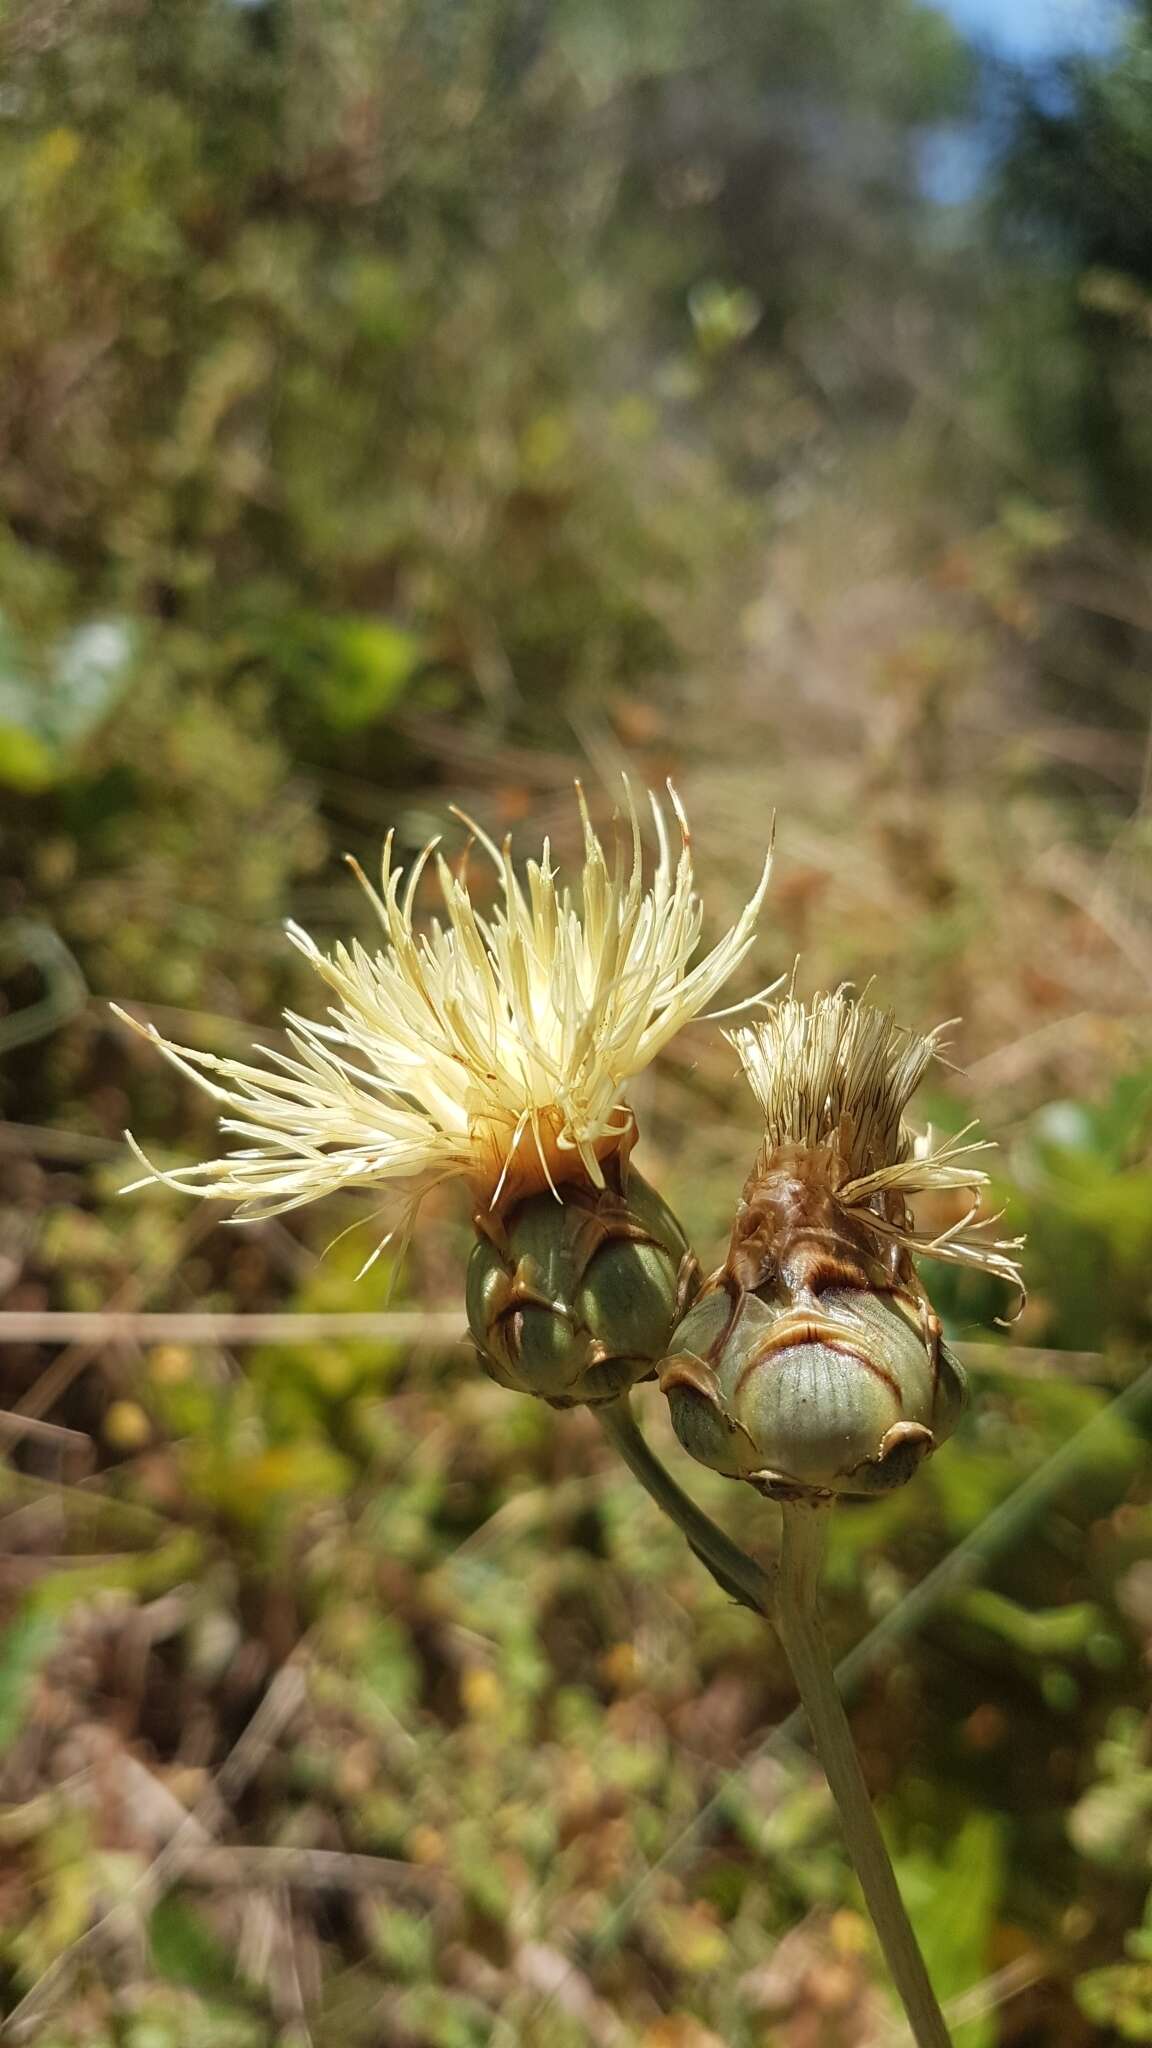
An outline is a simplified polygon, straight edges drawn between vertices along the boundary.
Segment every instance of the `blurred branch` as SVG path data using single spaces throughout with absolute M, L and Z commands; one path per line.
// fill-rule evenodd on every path
M 0 1439 L 10 1435 L 19 1438 L 27 1436 L 36 1440 L 66 1448 L 90 1450 L 92 1441 L 90 1436 L 85 1432 L 29 1416 L 21 1416 L 5 1410 L 0 1412 Z
M 244 1345 L 274 1343 L 301 1344 L 319 1341 L 378 1341 L 436 1348 L 465 1341 L 465 1313 L 462 1305 L 441 1312 L 407 1311 L 300 1313 L 77 1311 L 0 1311 L 0 1343 L 74 1343 L 98 1349 L 132 1344 Z
M 1045 1978 L 1046 1972 L 1045 1960 L 1038 1953 L 1028 1953 L 1010 1963 L 967 1991 L 949 2000 L 943 2008 L 949 2026 L 957 2028 L 987 2017 Z M 905 2048 L 911 2037 L 903 2024 L 897 2023 L 884 2037 L 881 2048 Z
M 469 1343 L 463 1303 L 442 1309 L 348 1312 L 171 1312 L 22 1310 L 0 1311 L 0 1343 L 82 1344 L 86 1349 L 165 1344 L 239 1346 L 271 1344 L 302 1345 L 319 1342 L 377 1342 L 423 1349 L 455 1348 Z M 1126 1384 L 1131 1375 L 1127 1362 L 1104 1352 L 1065 1350 L 977 1341 L 957 1343 L 952 1347 L 967 1367 L 1028 1379 L 1059 1377 L 1114 1387 Z M 0 1414 L 0 1434 L 7 1419 Z
M 182 1862 L 179 1881 L 214 1889 L 282 1886 L 314 1892 L 331 1890 L 366 1891 L 401 1886 L 440 1893 L 447 1874 L 432 1867 L 377 1855 L 294 1846 L 227 1846 L 194 1849 Z
M 37 1157 L 71 1160 L 111 1158 L 124 1155 L 123 1140 L 16 1122 L 0 1122 L 0 1153 L 32 1154 Z
M 1133 1379 L 1134 1371 L 1147 1363 L 1143 1358 L 1131 1362 L 1102 1352 L 1062 1350 L 1042 1347 L 1026 1347 L 978 1341 L 951 1345 L 964 1365 L 977 1372 L 993 1372 L 1016 1378 L 1048 1380 L 1055 1378 L 1069 1379 L 1113 1389 L 1125 1386 Z
M 46 992 L 40 999 L 0 1019 L 0 1053 L 43 1039 L 85 1007 L 89 996 L 85 978 L 72 954 L 52 926 L 16 920 L 0 929 L 0 957 L 14 955 L 40 972 Z
M 1058 1049 L 1098 1028 L 1100 1020 L 1095 1012 L 1083 1011 L 1054 1019 L 972 1062 L 957 1076 L 957 1085 L 968 1095 L 1016 1085 L 1034 1068 L 1041 1065 Z
M 1053 846 L 1036 866 L 1035 873 L 1040 881 L 1078 909 L 1106 936 L 1146 984 L 1152 985 L 1152 940 L 1142 926 L 1127 915 L 1100 876 L 1080 854 L 1069 845 Z
M 105 1347 L 102 1329 L 81 1340 L 61 1338 L 69 1346 L 58 1355 L 12 1411 L 12 1421 L 41 1418 Z M 166 1258 L 153 1270 L 131 1276 L 119 1290 L 115 1299 L 129 1312 L 175 1272 L 192 1249 L 215 1225 L 219 1211 L 217 1204 L 209 1203 L 198 1212 L 194 1212 L 181 1227 Z M 12 1430 L 18 1442 L 24 1432 Z

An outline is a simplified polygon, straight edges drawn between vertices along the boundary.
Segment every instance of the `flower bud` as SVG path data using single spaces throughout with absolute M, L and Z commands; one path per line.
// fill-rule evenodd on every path
M 675 1217 L 654 1190 L 633 1169 L 625 1187 L 563 1186 L 559 1202 L 553 1194 L 533 1195 L 504 1214 L 485 1213 L 476 1219 L 478 1236 L 469 1262 L 466 1291 L 469 1326 L 487 1372 L 503 1386 L 541 1396 L 557 1407 L 611 1400 L 653 1373 L 698 1283 L 698 1266 Z
M 928 1454 L 954 1431 L 966 1401 L 966 1375 L 940 1339 L 938 1323 L 926 1301 L 908 1292 L 839 1286 L 799 1303 L 743 1291 L 721 1277 L 699 1297 L 677 1329 L 660 1376 L 678 1438 L 692 1456 L 724 1474 L 748 1480 L 772 1498 L 876 1495 L 905 1483 Z

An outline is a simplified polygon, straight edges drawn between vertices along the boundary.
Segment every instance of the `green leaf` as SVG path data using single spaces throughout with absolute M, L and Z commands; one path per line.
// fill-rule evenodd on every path
M 966 1617 L 1028 1655 L 1041 1657 L 1088 1656 L 1090 1644 L 1102 1625 L 1102 1610 L 1092 1602 L 1078 1602 L 1051 1609 L 1029 1610 L 1013 1600 L 989 1588 L 975 1588 L 962 1595 L 955 1604 Z
M 271 623 L 255 622 L 246 636 L 255 653 L 266 661 L 290 694 L 303 706 L 310 721 L 343 733 L 358 730 L 385 715 L 427 659 L 429 647 L 422 636 L 389 620 L 361 613 L 332 617 L 310 612 L 299 612 Z
M 37 1675 L 56 1643 L 60 1624 L 56 1618 L 31 1604 L 7 1624 L 0 1638 L 0 1753 L 4 1752 L 24 1723 L 30 1690 Z
M 1077 2002 L 1086 2018 L 1094 2024 L 1109 2028 L 1125 2043 L 1152 2043 L 1152 1963 L 1132 1963 L 1106 1967 L 1089 1973 L 1078 1981 L 1075 1988 Z
M 334 725 L 351 730 L 373 721 L 388 709 L 408 684 L 424 657 L 424 645 L 418 637 L 383 620 L 350 619 L 331 629 L 332 663 L 322 687 L 322 700 Z
M 149 1551 L 129 1552 L 92 1562 L 80 1557 L 41 1579 L 32 1598 L 37 1615 L 49 1619 L 66 1613 L 76 1602 L 92 1598 L 113 1589 L 134 1593 L 142 1598 L 157 1597 L 185 1579 L 195 1579 L 203 1568 L 204 1546 L 200 1535 L 192 1529 L 178 1529 Z
M 57 751 L 36 734 L 10 722 L 0 722 L 0 783 L 27 793 L 36 793 L 49 787 L 60 777 L 61 761 Z
M 968 1991 L 987 1974 L 989 1942 L 1005 1873 L 1002 1819 L 990 1812 L 972 1811 L 940 1859 L 919 1849 L 897 1860 L 900 1885 L 920 1939 L 930 1977 L 942 2004 Z M 998 2036 L 995 2014 L 956 2025 L 952 2033 L 954 2048 L 992 2048 Z
M 236 1973 L 232 1957 L 196 1909 L 177 1895 L 160 1901 L 152 1913 L 149 1930 L 153 1961 L 160 1976 L 196 1990 L 220 1990 L 234 1985 Z

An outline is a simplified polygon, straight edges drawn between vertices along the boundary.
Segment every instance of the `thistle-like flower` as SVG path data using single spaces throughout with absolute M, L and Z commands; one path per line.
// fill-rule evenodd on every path
M 965 1397 L 963 1372 L 942 1343 L 941 1327 L 917 1273 L 916 1257 L 932 1257 L 993 1273 L 1021 1287 L 1016 1240 L 992 1240 L 976 1212 L 986 1173 L 975 1161 L 988 1147 L 968 1130 L 943 1141 L 915 1136 L 905 1120 L 906 1106 L 940 1045 L 940 1029 L 922 1037 L 901 1029 L 891 1016 L 840 992 L 805 1005 L 791 998 L 772 1007 L 765 1019 L 728 1033 L 765 1115 L 765 1139 L 740 1201 L 726 1263 L 706 1286 L 676 1333 L 661 1378 L 681 1440 L 696 1456 L 777 1496 L 883 1491 L 902 1482 L 956 1425 Z M 916 1230 L 908 1198 L 933 1190 L 968 1190 L 973 1200 L 956 1223 L 936 1234 Z
M 525 1308 L 547 1301 L 571 1320 L 566 1354 L 575 1376 L 613 1355 L 610 1336 L 561 1300 L 538 1257 L 513 1254 L 517 1212 L 536 1199 L 576 1216 L 552 1218 L 551 1233 L 580 1230 L 584 1281 L 592 1255 L 624 1228 L 635 1120 L 624 1091 L 683 1024 L 706 1009 L 751 946 L 768 881 L 769 861 L 745 910 L 720 942 L 692 966 L 702 927 L 687 820 L 670 788 L 680 845 L 674 850 L 661 804 L 650 799 L 659 853 L 650 883 L 645 881 L 639 819 L 629 792 L 627 826 L 610 861 L 592 828 L 581 793 L 585 861 L 577 893 L 558 886 L 547 843 L 521 882 L 509 851 L 465 820 L 497 872 L 498 902 L 487 914 L 474 905 L 465 873 L 451 870 L 433 842 L 404 876 L 386 842 L 379 890 L 356 869 L 384 933 L 384 946 L 373 953 L 356 941 L 327 953 L 294 924 L 288 935 L 336 997 L 322 1023 L 287 1014 L 289 1049 L 268 1051 L 261 1066 L 171 1045 L 154 1028 L 126 1019 L 219 1104 L 221 1131 L 245 1142 L 216 1159 L 167 1172 L 152 1164 L 129 1137 L 151 1181 L 238 1203 L 237 1220 L 267 1218 L 339 1189 L 394 1186 L 404 1194 L 405 1229 L 425 1193 L 442 1180 L 461 1176 L 469 1186 L 481 1239 L 473 1256 L 502 1263 L 504 1284 L 472 1290 L 502 1327 L 473 1331 L 508 1378 L 521 1348 Z M 630 1226 L 630 1242 L 656 1243 L 674 1271 L 666 1292 L 669 1316 L 686 1298 L 680 1267 L 688 1252 L 670 1214 L 651 1196 Z M 419 934 L 414 921 L 418 883 L 434 858 L 444 913 Z M 659 1354 L 672 1323 L 646 1334 L 645 1371 Z M 548 1393 L 559 1398 L 563 1371 L 551 1357 Z M 670 1227 L 654 1236 L 658 1208 Z

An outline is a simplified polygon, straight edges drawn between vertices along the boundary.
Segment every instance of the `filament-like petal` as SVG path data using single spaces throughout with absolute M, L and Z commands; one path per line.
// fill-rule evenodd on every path
M 137 1151 L 150 1177 L 190 1193 L 234 1200 L 245 1217 L 267 1217 L 340 1188 L 404 1182 L 410 1199 L 444 1176 L 463 1175 L 489 1206 L 574 1180 L 601 1186 L 605 1160 L 630 1145 L 635 1126 L 623 1090 L 681 1026 L 706 1009 L 751 947 L 769 878 L 770 854 L 753 896 L 732 929 L 692 967 L 702 925 L 687 826 L 678 798 L 670 793 L 680 850 L 654 797 L 659 859 L 645 887 L 638 816 L 629 791 L 627 844 L 608 860 L 580 796 L 585 857 L 578 890 L 558 886 L 547 846 L 522 883 L 509 852 L 467 822 L 498 874 L 499 902 L 487 915 L 477 912 L 466 881 L 428 847 L 405 876 L 386 841 L 378 889 L 353 865 L 383 931 L 382 949 L 371 953 L 357 941 L 325 952 L 295 924 L 287 935 L 334 996 L 323 1022 L 288 1014 L 288 1049 L 266 1052 L 260 1066 L 171 1045 L 151 1026 L 124 1018 L 219 1104 L 221 1129 L 252 1142 L 215 1160 L 163 1172 Z M 419 933 L 414 926 L 415 886 L 429 861 L 435 861 L 444 914 Z

